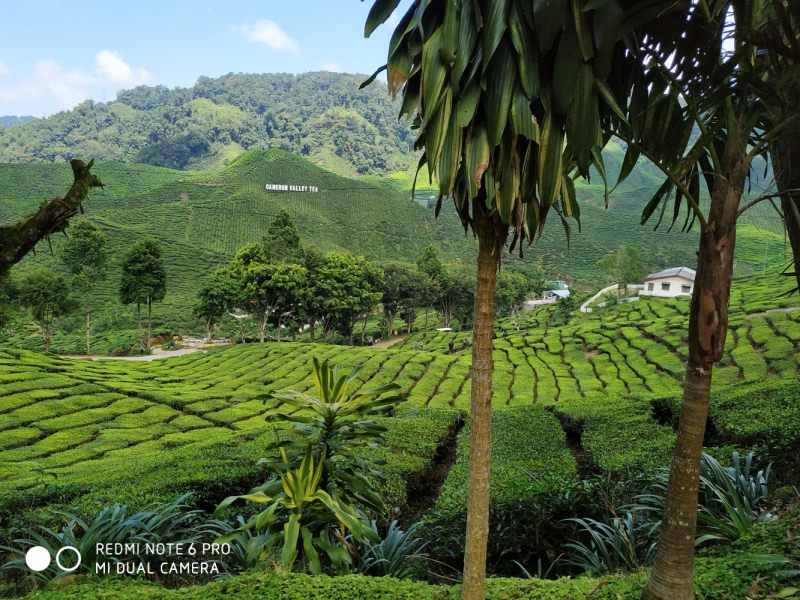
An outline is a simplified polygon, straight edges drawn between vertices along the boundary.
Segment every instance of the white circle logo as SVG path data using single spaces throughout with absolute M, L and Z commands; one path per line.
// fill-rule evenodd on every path
M 26 552 L 25 559 L 27 566 L 32 570 L 38 572 L 44 571 L 51 564 L 51 556 L 48 550 L 41 546 L 33 546 Z
M 69 572 L 76 570 L 80 566 L 82 557 L 80 552 L 74 547 L 70 546 L 65 546 L 60 549 L 57 553 L 55 559 L 57 565 L 62 571 Z M 77 561 L 75 565 L 71 567 L 65 567 L 61 564 L 59 560 L 60 556 L 65 550 L 73 551 L 77 556 Z M 49 560 L 49 554 L 48 557 Z

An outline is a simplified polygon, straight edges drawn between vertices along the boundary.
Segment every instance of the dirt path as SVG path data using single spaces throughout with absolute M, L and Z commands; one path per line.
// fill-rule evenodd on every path
M 405 334 L 407 335 L 402 335 L 392 339 L 384 341 L 373 343 L 373 348 L 387 348 L 400 342 L 404 340 L 409 335 Z
M 101 356 L 93 355 L 89 357 L 82 355 L 74 355 L 62 356 L 62 358 L 73 359 L 110 360 L 115 360 L 136 361 L 147 362 L 172 357 L 180 356 L 191 353 L 202 351 L 198 348 L 189 348 L 172 351 L 166 351 L 159 348 L 154 348 L 152 355 L 125 357 Z

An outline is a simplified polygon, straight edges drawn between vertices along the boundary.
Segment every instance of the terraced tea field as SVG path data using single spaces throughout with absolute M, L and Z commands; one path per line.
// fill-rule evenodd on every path
M 450 340 L 457 345 L 467 333 L 430 332 L 424 340 L 419 333 L 388 349 L 360 348 L 294 343 L 248 344 L 148 363 L 71 361 L 17 349 L 0 349 L 0 492 L 28 491 L 42 482 L 34 467 L 57 475 L 59 485 L 75 486 L 77 497 L 108 497 L 112 488 L 125 502 L 140 503 L 182 491 L 195 491 L 211 500 L 261 476 L 254 466 L 266 441 L 276 435 L 263 416 L 285 408 L 253 399 L 269 389 L 311 390 L 311 357 L 327 358 L 345 372 L 362 363 L 354 387 L 368 389 L 394 380 L 408 400 L 385 422 L 390 428 L 387 447 L 381 452 L 389 462 L 386 494 L 400 508 L 406 500 L 407 485 L 423 470 L 470 405 L 470 350 L 447 354 Z M 637 472 L 667 465 L 674 437 L 669 415 L 655 418 L 657 405 L 674 415 L 686 354 L 688 298 L 648 299 L 566 319 L 553 304 L 529 312 L 519 329 L 506 319 L 497 327 L 493 405 L 496 409 L 497 481 L 519 477 L 520 469 L 573 479 L 578 466 L 613 472 Z M 724 360 L 714 374 L 714 388 L 720 393 L 734 384 L 792 381 L 797 377 L 800 342 L 800 309 L 780 309 L 797 299 L 774 299 L 768 278 L 738 281 L 732 304 L 731 330 Z M 442 496 L 452 505 L 464 489 L 456 483 L 463 469 L 455 468 Z M 749 410 L 742 405 L 711 413 L 722 436 L 733 412 Z M 576 464 L 567 435 L 578 434 L 584 465 Z M 782 423 L 798 417 L 797 397 L 779 412 Z M 426 344 L 423 352 L 409 349 L 416 340 Z M 756 443 L 745 437 L 741 444 Z

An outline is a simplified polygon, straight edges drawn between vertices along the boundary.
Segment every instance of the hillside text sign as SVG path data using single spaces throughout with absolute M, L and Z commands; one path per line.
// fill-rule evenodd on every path
M 319 190 L 317 186 L 300 185 L 278 184 L 266 184 L 266 190 L 271 191 L 305 192 L 318 192 Z

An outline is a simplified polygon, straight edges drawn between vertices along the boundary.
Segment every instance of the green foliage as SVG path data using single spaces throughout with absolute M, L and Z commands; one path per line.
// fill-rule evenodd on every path
M 296 264 L 303 264 L 304 254 L 298 230 L 289 213 L 285 208 L 281 208 L 270 225 L 262 242 L 267 258 L 275 261 Z
M 597 264 L 603 275 L 607 283 L 618 286 L 618 294 L 630 284 L 639 284 L 648 273 L 639 252 L 635 247 L 627 246 L 625 249 L 599 261 Z
M 53 322 L 55 318 L 68 313 L 72 309 L 73 304 L 69 296 L 66 280 L 61 276 L 47 269 L 42 268 L 28 273 L 20 279 L 18 295 L 20 303 L 28 309 L 41 328 L 45 349 L 49 352 L 52 335 Z
M 203 282 L 198 290 L 197 295 L 198 303 L 193 307 L 194 314 L 205 319 L 208 339 L 211 340 L 211 326 L 214 318 L 218 318 L 226 314 L 236 306 L 240 304 L 240 288 L 227 270 L 219 270 L 207 277 Z
M 584 534 L 589 538 L 588 543 L 578 541 L 568 542 L 565 546 L 569 552 L 564 560 L 564 564 L 577 567 L 585 572 L 593 574 L 616 573 L 632 573 L 651 563 L 655 553 L 655 542 L 645 538 L 644 544 L 637 539 L 633 513 L 628 512 L 622 517 L 614 517 L 608 524 L 592 519 L 571 518 L 567 520 L 578 524 L 580 533 Z M 640 548 L 644 545 L 644 558 L 640 560 Z
M 377 577 L 390 577 L 398 579 L 410 578 L 419 568 L 419 562 L 429 555 L 422 552 L 429 542 L 424 542 L 414 535 L 418 524 L 413 524 L 404 531 L 399 526 L 396 520 L 391 522 L 384 538 L 377 543 L 370 543 L 368 539 L 357 551 L 361 559 L 361 563 L 357 567 L 354 572 Z M 376 523 L 372 521 L 372 528 L 377 529 Z
M 315 464 L 313 448 L 309 442 L 298 467 L 292 468 L 295 464 L 289 461 L 283 448 L 279 449 L 284 460 L 282 468 L 276 469 L 280 476 L 280 481 L 274 481 L 253 489 L 248 495 L 227 497 L 217 508 L 213 516 L 221 514 L 231 503 L 240 498 L 257 503 L 270 503 L 269 507 L 256 515 L 239 528 L 218 538 L 216 542 L 222 544 L 237 538 L 245 531 L 251 531 L 261 538 L 253 542 L 262 546 L 281 545 L 281 562 L 283 569 L 290 570 L 299 552 L 298 544 L 302 542 L 302 552 L 313 575 L 318 575 L 323 571 L 341 575 L 348 574 L 353 559 L 345 546 L 336 541 L 342 539 L 337 530 L 341 526 L 351 533 L 359 542 L 364 537 L 376 543 L 379 539 L 377 534 L 354 507 L 338 497 L 336 493 L 330 494 L 320 486 L 326 457 L 324 449 Z M 320 561 L 320 552 L 325 559 L 325 563 Z
M 46 588 L 57 586 L 58 580 L 69 574 L 58 567 L 54 560 L 44 571 L 33 572 L 26 566 L 25 553 L 30 547 L 38 545 L 45 547 L 53 558 L 62 547 L 70 546 L 79 551 L 82 559 L 79 567 L 71 572 L 78 575 L 92 574 L 94 564 L 109 561 L 114 563 L 130 560 L 147 561 L 144 544 L 179 542 L 189 544 L 198 540 L 192 523 L 201 511 L 186 510 L 189 496 L 185 494 L 170 504 L 155 504 L 140 512 L 128 515 L 126 506 L 114 505 L 103 508 L 95 518 L 88 523 L 69 513 L 62 514 L 67 522 L 58 532 L 45 527 L 33 528 L 25 527 L 16 532 L 23 537 L 14 540 L 14 546 L 1 548 L 20 557 L 8 562 L 3 566 L 3 570 L 18 570 L 44 584 Z M 140 543 L 141 554 L 132 553 L 126 557 L 119 554 L 107 556 L 98 552 L 98 546 L 117 543 L 130 544 L 133 549 Z M 66 552 L 61 564 L 75 564 L 72 553 Z
M 162 247 L 157 240 L 152 238 L 143 240 L 135 245 L 127 254 L 122 267 L 122 276 L 120 290 L 120 300 L 125 304 L 147 304 L 163 300 L 166 294 L 167 282 L 167 273 L 165 267 Z
M 278 412 L 267 417 L 268 422 L 289 422 L 295 424 L 293 432 L 301 441 L 280 441 L 269 448 L 280 448 L 285 462 L 286 458 L 285 449 L 289 449 L 292 460 L 296 462 L 312 448 L 325 471 L 324 487 L 332 485 L 344 499 L 380 513 L 384 512 L 386 507 L 374 488 L 371 480 L 385 477 L 370 465 L 385 462 L 367 458 L 361 454 L 367 446 L 375 448 L 384 443 L 383 435 L 388 429 L 372 420 L 352 420 L 359 417 L 384 415 L 406 399 L 398 395 L 381 396 L 386 393 L 400 388 L 400 384 L 390 383 L 365 391 L 351 392 L 351 386 L 363 365 L 356 366 L 349 376 L 337 374 L 337 370 L 331 367 L 326 359 L 321 362 L 313 356 L 313 378 L 317 397 L 299 391 L 283 390 L 257 397 L 265 403 L 275 400 L 281 405 L 298 409 L 298 414 Z M 302 414 L 309 410 L 313 416 Z

